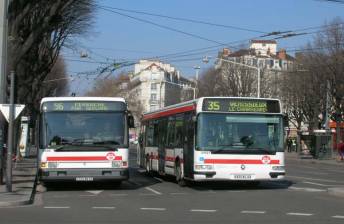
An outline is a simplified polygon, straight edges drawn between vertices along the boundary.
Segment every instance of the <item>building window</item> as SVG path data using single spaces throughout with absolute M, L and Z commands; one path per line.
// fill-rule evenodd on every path
M 157 83 L 151 83 L 151 90 L 157 90 Z
M 157 94 L 151 94 L 151 100 L 157 100 Z

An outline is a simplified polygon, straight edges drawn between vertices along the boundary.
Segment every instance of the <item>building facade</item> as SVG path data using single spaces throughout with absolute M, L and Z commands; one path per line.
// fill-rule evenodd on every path
M 130 96 L 135 98 L 135 100 L 140 102 L 142 108 L 142 112 L 146 112 L 156 110 L 163 107 L 181 102 L 186 98 L 190 98 L 190 93 L 189 96 L 185 97 L 184 91 L 191 92 L 193 83 L 189 80 L 181 76 L 179 71 L 176 68 L 169 64 L 158 61 L 148 60 L 141 60 L 136 64 L 134 66 L 134 72 L 130 78 L 131 90 Z
M 232 52 L 228 48 L 224 48 L 218 55 L 218 60 L 216 61 L 215 68 L 219 69 L 225 66 L 232 66 L 232 70 L 235 69 L 242 74 L 242 70 L 246 69 L 245 66 L 231 65 L 227 61 L 231 61 L 247 65 L 258 68 L 260 68 L 260 81 L 262 96 L 267 97 L 277 97 L 279 93 L 278 83 L 278 79 L 282 72 L 289 71 L 293 69 L 295 58 L 287 54 L 286 50 L 284 49 L 277 50 L 277 42 L 274 40 L 251 40 L 249 49 L 242 49 Z M 258 80 L 257 76 L 257 71 L 251 69 L 252 82 L 256 83 L 252 86 L 257 86 L 256 84 Z M 224 72 L 223 76 L 226 77 L 227 74 Z

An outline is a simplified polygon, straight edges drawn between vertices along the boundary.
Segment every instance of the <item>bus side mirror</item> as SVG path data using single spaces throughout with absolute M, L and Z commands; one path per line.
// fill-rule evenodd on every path
M 131 115 L 129 115 L 128 118 L 128 124 L 129 128 L 135 128 L 134 119 L 135 118 Z

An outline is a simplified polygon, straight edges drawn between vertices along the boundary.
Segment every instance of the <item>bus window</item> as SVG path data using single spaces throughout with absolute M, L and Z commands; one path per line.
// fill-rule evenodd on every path
M 168 148 L 174 147 L 175 143 L 175 122 L 176 124 L 175 116 L 171 117 L 169 117 L 168 120 L 167 137 L 166 147 L 170 147 Z
M 184 125 L 184 120 L 182 116 L 177 116 L 175 124 L 175 147 L 182 148 L 183 146 L 183 139 L 184 133 L 183 129 Z

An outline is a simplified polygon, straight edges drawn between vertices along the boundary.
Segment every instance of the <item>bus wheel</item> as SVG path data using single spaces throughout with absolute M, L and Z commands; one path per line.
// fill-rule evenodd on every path
M 175 168 L 176 182 L 177 182 L 179 186 L 184 187 L 186 186 L 186 183 L 182 176 L 182 172 L 181 167 L 179 163 L 177 163 Z

